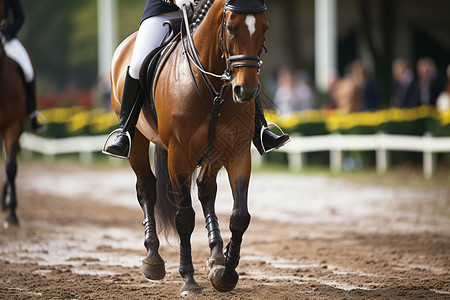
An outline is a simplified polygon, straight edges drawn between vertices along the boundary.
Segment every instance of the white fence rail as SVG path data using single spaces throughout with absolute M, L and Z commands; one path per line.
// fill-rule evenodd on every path
M 291 137 L 292 141 L 277 151 L 288 154 L 289 169 L 300 171 L 305 164 L 304 152 L 330 151 L 330 167 L 332 172 L 340 172 L 342 169 L 343 151 L 376 151 L 376 168 L 379 173 L 385 173 L 389 167 L 389 151 L 410 151 L 423 153 L 423 171 L 426 178 L 432 177 L 436 168 L 436 153 L 450 153 L 450 137 L 434 137 L 430 135 L 416 136 L 393 135 L 380 133 L 373 135 L 344 135 L 336 134 L 304 137 L 296 136 Z M 74 153 L 79 153 L 81 162 L 86 163 L 92 162 L 92 153 L 100 152 L 107 136 L 91 136 L 54 139 L 48 139 L 27 133 L 23 133 L 20 140 L 22 149 L 31 152 L 37 152 L 43 154 L 46 159 L 54 159 L 55 155 Z M 262 164 L 262 159 L 253 147 L 253 164 Z
M 20 136 L 20 145 L 23 152 L 27 153 L 34 152 L 42 154 L 46 160 L 54 160 L 57 155 L 78 153 L 82 163 L 91 163 L 93 158 L 93 153 L 102 151 L 103 145 L 108 135 L 96 136 L 87 136 L 73 137 L 54 139 L 45 138 L 25 132 Z

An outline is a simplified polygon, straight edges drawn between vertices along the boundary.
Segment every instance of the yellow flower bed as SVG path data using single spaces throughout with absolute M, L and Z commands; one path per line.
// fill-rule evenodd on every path
M 88 126 L 93 134 L 101 134 L 106 132 L 110 128 L 118 124 L 118 120 L 114 112 L 99 108 L 90 110 L 86 110 L 79 106 L 61 108 L 57 107 L 44 110 L 42 112 L 48 123 L 65 123 L 68 133 L 73 133 L 79 131 L 84 127 Z
M 450 112 L 443 114 L 439 114 L 433 106 L 421 106 L 419 107 L 405 109 L 393 108 L 369 112 L 358 112 L 347 114 L 342 113 L 338 110 L 330 111 L 312 110 L 297 112 L 285 115 L 278 115 L 273 111 L 266 113 L 268 121 L 276 123 L 282 127 L 288 129 L 295 128 L 297 125 L 305 123 L 325 122 L 327 130 L 332 131 L 343 129 L 349 129 L 356 126 L 378 126 L 383 123 L 390 122 L 397 122 L 412 121 L 417 119 L 429 117 L 441 120 L 442 125 L 446 125 L 450 123 Z
M 278 115 L 274 110 L 265 110 L 266 119 L 270 122 L 274 122 L 286 130 L 290 130 L 301 124 L 310 123 L 325 123 L 327 130 L 331 132 L 341 129 L 349 129 L 356 126 L 377 126 L 383 123 L 390 122 L 398 122 L 411 121 L 422 118 L 430 117 L 441 121 L 442 126 L 450 124 L 450 112 L 439 114 L 433 106 L 421 106 L 419 107 L 405 109 L 393 108 L 369 112 L 357 112 L 348 114 L 344 114 L 338 110 L 329 111 L 325 110 L 313 110 L 299 111 L 284 115 Z M 118 120 L 114 112 L 101 108 L 86 110 L 79 106 L 72 107 L 58 107 L 47 109 L 42 112 L 49 123 L 65 123 L 67 132 L 73 134 L 87 126 L 92 134 L 102 134 L 118 124 Z

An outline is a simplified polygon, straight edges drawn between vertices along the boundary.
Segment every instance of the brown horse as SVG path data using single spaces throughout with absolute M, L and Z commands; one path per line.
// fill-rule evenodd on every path
M 15 212 L 17 204 L 15 185 L 15 178 L 17 171 L 17 166 L 16 155 L 19 149 L 19 139 L 24 127 L 24 123 L 27 118 L 28 114 L 26 106 L 26 96 L 23 78 L 14 62 L 6 56 L 2 41 L 0 41 L 0 136 L 3 137 L 6 154 L 6 178 L 3 187 L 0 200 L 2 210 L 8 210 L 8 214 L 3 226 L 18 225 L 19 222 Z M 0 0 L 0 16 L 3 16 L 4 5 L 4 1 Z
M 144 213 L 145 241 L 147 256 L 142 262 L 142 273 L 146 278 L 155 280 L 162 279 L 165 275 L 164 261 L 158 253 L 159 243 L 156 227 L 155 213 L 157 213 L 159 228 L 176 230 L 180 239 L 180 264 L 179 271 L 183 279 L 182 295 L 201 293 L 202 289 L 194 279 L 194 268 L 192 263 L 190 238 L 194 229 L 195 215 L 191 202 L 191 182 L 197 166 L 201 168 L 197 178 L 198 196 L 203 208 L 210 248 L 210 257 L 207 262 L 210 282 L 218 291 L 230 291 L 236 286 L 239 276 L 235 269 L 238 265 L 243 235 L 250 223 L 250 216 L 247 205 L 248 188 L 251 171 L 251 159 L 250 148 L 254 130 L 255 98 L 260 88 L 259 76 L 260 56 L 263 47 L 264 35 L 268 27 L 265 3 L 261 0 L 232 1 L 228 0 L 204 0 L 198 4 L 193 17 L 192 34 L 186 33 L 186 27 L 180 42 L 174 46 L 159 74 L 153 90 L 155 108 L 157 115 L 157 126 L 153 120 L 147 102 L 141 111 L 129 161 L 137 177 L 137 196 Z M 224 251 L 222 239 L 214 206 L 217 188 L 216 177 L 222 166 L 227 171 L 234 201 L 230 222 L 231 239 Z M 111 70 L 112 94 L 111 102 L 116 115 L 120 115 L 121 96 L 127 67 L 130 61 L 136 37 L 134 33 L 119 45 L 113 58 Z M 155 163 L 155 176 L 151 170 L 149 160 L 149 142 L 156 144 Z M 214 104 L 221 108 L 219 113 Z

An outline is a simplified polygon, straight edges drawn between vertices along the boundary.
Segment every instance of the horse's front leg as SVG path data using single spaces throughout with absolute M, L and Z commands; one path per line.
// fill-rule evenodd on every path
M 144 245 L 147 250 L 147 257 L 142 260 L 141 272 L 147 279 L 158 280 L 165 278 L 165 262 L 158 253 L 160 244 L 156 231 L 155 212 L 154 208 L 156 201 L 156 179 L 150 168 L 149 155 L 148 156 L 149 142 L 139 131 L 136 131 L 136 135 L 133 141 L 132 149 L 129 162 L 136 175 L 137 180 L 136 185 L 137 195 L 139 203 L 144 213 L 144 220 L 142 224 L 145 228 L 145 236 Z
M 198 196 L 201 203 L 208 233 L 208 237 L 210 250 L 210 257 L 207 262 L 207 267 L 211 275 L 211 270 L 219 266 L 224 267 L 225 263 L 225 259 L 223 253 L 223 242 L 219 228 L 219 225 L 215 210 L 215 202 L 217 190 L 216 176 L 221 166 L 205 165 L 207 166 L 202 167 L 201 171 L 197 179 L 198 191 Z
M 7 228 L 11 225 L 14 226 L 18 226 L 19 222 L 18 218 L 16 214 L 17 201 L 15 185 L 15 179 L 17 172 L 16 147 L 15 145 L 5 145 L 7 150 L 6 169 L 6 177 L 2 192 L 1 199 L 1 206 L 2 210 L 8 210 L 8 214 L 3 224 L 4 227 Z
M 195 167 L 191 162 L 186 159 L 187 155 L 181 151 L 176 150 L 180 148 L 172 145 L 169 149 L 169 156 L 168 165 L 171 182 L 173 187 L 174 197 L 178 208 L 175 219 L 176 227 L 180 240 L 180 261 L 179 272 L 183 279 L 184 283 L 181 289 L 181 296 L 187 296 L 197 294 L 201 294 L 203 290 L 194 278 L 194 267 L 192 262 L 191 247 L 191 238 L 195 225 L 195 213 L 192 206 L 191 193 L 191 177 Z
M 225 268 L 215 268 L 210 276 L 210 281 L 217 290 L 224 292 L 233 290 L 237 283 L 239 278 L 236 269 L 239 263 L 240 252 L 243 236 L 249 225 L 251 216 L 248 211 L 248 188 L 251 170 L 250 150 L 241 156 L 234 162 L 226 167 L 231 185 L 234 201 L 233 209 L 230 218 L 229 226 L 231 233 L 230 241 L 226 247 L 225 252 Z

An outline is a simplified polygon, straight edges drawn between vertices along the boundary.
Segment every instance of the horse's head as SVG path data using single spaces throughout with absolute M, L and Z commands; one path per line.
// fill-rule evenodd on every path
M 221 33 L 222 45 L 224 54 L 227 60 L 228 70 L 230 72 L 233 95 L 234 102 L 249 102 L 253 100 L 259 91 L 260 87 L 259 76 L 261 62 L 260 57 L 263 48 L 264 36 L 268 28 L 268 20 L 265 12 L 266 6 L 263 0 L 226 0 L 225 9 L 223 15 L 223 23 Z

